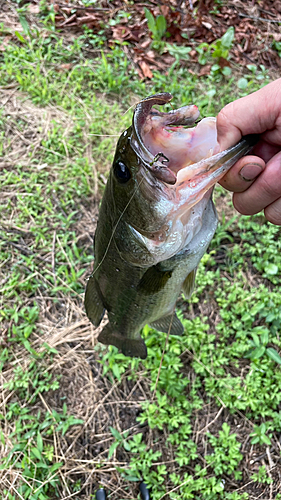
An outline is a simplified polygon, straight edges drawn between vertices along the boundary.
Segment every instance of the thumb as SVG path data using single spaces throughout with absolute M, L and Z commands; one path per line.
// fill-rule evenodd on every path
M 229 170 L 225 176 L 221 179 L 220 184 L 226 189 L 233 192 L 242 192 L 248 189 L 258 176 L 261 174 L 265 167 L 265 162 L 260 158 L 255 156 L 249 155 L 250 156 L 245 156 L 236 162 L 236 164 Z
M 218 115 L 217 120 L 218 141 L 220 145 L 221 150 L 224 150 L 238 142 L 242 136 L 250 134 L 261 134 L 266 131 L 274 129 L 277 120 L 281 112 L 281 78 L 264 87 L 256 92 L 237 100 L 225 106 Z
M 236 144 L 240 141 L 242 136 L 242 132 L 237 124 L 236 126 L 237 120 L 236 116 L 237 114 L 237 109 L 240 105 L 237 100 L 225 106 L 219 113 L 217 117 L 217 139 L 220 146 L 220 150 L 223 151 L 230 147 L 234 146 Z

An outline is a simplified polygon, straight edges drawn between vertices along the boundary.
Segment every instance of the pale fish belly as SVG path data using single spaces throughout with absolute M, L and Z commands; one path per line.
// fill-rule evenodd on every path
M 177 299 L 182 290 L 185 279 L 189 276 L 192 271 L 196 269 L 201 259 L 205 253 L 216 230 L 218 221 L 215 206 L 210 198 L 205 208 L 202 220 L 202 225 L 200 230 L 192 240 L 186 247 L 173 257 L 161 263 L 162 270 L 171 270 L 172 274 L 165 287 L 154 295 L 154 307 L 150 310 L 149 320 L 147 317 L 147 322 L 150 323 L 173 312 Z M 188 299 L 192 292 L 192 288 L 189 294 Z

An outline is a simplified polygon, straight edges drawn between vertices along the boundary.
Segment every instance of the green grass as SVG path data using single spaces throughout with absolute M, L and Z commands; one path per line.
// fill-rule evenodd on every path
M 151 489 L 153 499 L 251 500 L 264 491 L 268 499 L 272 490 L 278 500 L 278 469 L 280 465 L 281 398 L 280 341 L 281 309 L 280 286 L 280 228 L 267 223 L 261 215 L 248 218 L 234 213 L 220 187 L 215 198 L 222 201 L 221 224 L 198 269 L 196 290 L 189 304 L 183 298 L 178 302 L 186 332 L 181 339 L 170 336 L 164 353 L 165 335 L 145 327 L 143 331 L 149 354 L 147 360 L 128 359 L 111 347 L 96 344 L 96 335 L 84 314 L 83 297 L 86 280 L 91 268 L 94 226 L 97 220 L 98 206 L 118 135 L 130 124 L 132 111 L 127 109 L 140 98 L 161 90 L 173 93 L 175 106 L 192 102 L 198 105 L 203 116 L 215 114 L 226 102 L 257 89 L 269 80 L 264 68 L 248 67 L 243 74 L 225 75 L 214 68 L 210 75 L 199 79 L 175 62 L 166 75 L 156 71 L 151 82 L 141 82 L 119 44 L 108 52 L 104 39 L 86 31 L 69 42 L 55 32 L 50 11 L 39 30 L 33 29 L 12 40 L 0 56 L 0 72 L 3 92 L 0 122 L 1 150 L 3 161 L 0 172 L 1 191 L 0 264 L 1 299 L 0 324 L 2 331 L 0 362 L 3 397 L 0 416 L 1 496 L 6 499 L 52 500 L 58 498 L 90 499 L 101 484 L 106 488 L 112 500 L 138 497 L 136 482 L 143 478 Z M 87 59 L 85 49 L 86 44 L 97 50 L 97 58 Z

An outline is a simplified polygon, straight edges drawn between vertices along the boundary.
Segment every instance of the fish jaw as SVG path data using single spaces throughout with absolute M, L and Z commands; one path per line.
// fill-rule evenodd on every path
M 174 187 L 175 193 L 175 206 L 178 213 L 183 210 L 185 211 L 191 209 L 195 205 L 205 196 L 211 197 L 213 187 L 229 170 L 239 159 L 251 150 L 256 141 L 256 136 L 248 136 L 241 140 L 239 143 L 223 152 L 220 152 L 208 158 L 206 158 L 196 163 L 183 168 L 177 173 L 177 181 Z

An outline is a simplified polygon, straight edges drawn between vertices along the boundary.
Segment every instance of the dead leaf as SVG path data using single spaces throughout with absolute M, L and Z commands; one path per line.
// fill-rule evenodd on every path
M 278 10 L 276 11 L 280 13 L 281 13 L 281 2 L 279 1 L 275 2 L 274 3 L 274 9 Z
M 207 66 L 203 66 L 200 70 L 199 74 L 198 75 L 199 77 L 208 75 L 209 74 L 210 74 L 211 69 L 211 65 L 205 65 Z
M 2 42 L 0 46 L 0 51 L 5 51 L 7 46 L 9 43 L 12 37 L 13 36 L 9 35 L 5 37 Z
M 70 23 L 74 20 L 76 20 L 76 13 L 74 13 L 71 17 L 66 19 L 65 21 L 58 25 L 58 27 L 62 27 L 69 24 Z
M 140 79 L 141 80 L 143 80 L 144 76 L 143 78 L 143 74 L 140 68 L 138 66 L 137 68 L 137 72 Z
M 166 18 L 168 17 L 169 11 L 170 9 L 168 5 L 161 5 L 160 8 L 160 10 L 163 16 Z
M 112 28 L 113 34 L 113 38 L 118 40 L 121 41 L 125 40 L 128 41 L 134 41 L 138 42 L 139 40 L 139 30 L 135 29 L 132 27 L 118 25 Z
M 40 12 L 40 8 L 39 5 L 33 4 L 29 4 L 28 9 L 31 14 L 38 14 Z
M 146 40 L 140 44 L 140 46 L 142 49 L 146 49 L 151 43 L 151 40 L 149 39 Z
M 220 57 L 218 61 L 218 63 L 221 69 L 222 68 L 227 67 L 231 67 L 230 61 L 229 61 L 226 59 L 222 57 Z
M 112 29 L 114 38 L 121 41 L 125 39 L 130 36 L 130 29 L 124 26 L 120 26 L 114 26 Z
M 208 29 L 211 30 L 212 28 L 212 24 L 211 23 L 202 21 L 202 25 Z
M 149 50 L 148 52 L 147 50 L 146 56 L 149 58 L 154 60 L 155 58 L 155 52 L 153 50 Z
M 58 69 L 59 72 L 63 72 L 68 71 L 71 69 L 72 69 L 73 65 L 72 63 L 63 63 L 65 64 L 60 64 L 57 69 Z
M 145 61 L 141 60 L 143 61 L 139 61 L 139 65 L 145 78 L 153 79 L 153 74 L 150 69 L 148 65 Z
M 23 28 L 21 24 L 16 22 L 11 21 L 10 23 L 9 21 L 5 23 L 5 26 L 10 28 L 13 32 L 17 31 L 21 33 L 23 33 Z
M 77 18 L 77 24 L 80 25 L 86 24 L 87 25 L 91 24 L 96 23 L 96 17 L 93 13 L 93 15 L 88 15 Z

